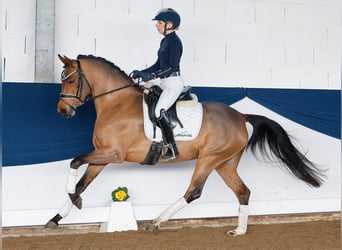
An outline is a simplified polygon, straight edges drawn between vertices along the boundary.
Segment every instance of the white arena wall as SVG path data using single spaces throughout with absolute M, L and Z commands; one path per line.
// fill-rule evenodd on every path
M 58 53 L 74 58 L 79 54 L 91 54 L 103 57 L 113 62 L 127 72 L 136 69 L 141 69 L 154 63 L 161 36 L 156 32 L 152 18 L 161 7 L 173 7 L 182 15 L 182 24 L 178 32 L 183 41 L 184 52 L 181 64 L 184 79 L 188 84 L 196 86 L 231 86 L 252 87 L 340 89 L 341 81 L 342 20 L 342 4 L 340 0 L 217 0 L 213 1 L 205 0 L 151 0 L 147 1 L 133 0 L 128 1 L 108 0 L 55 0 L 54 82 L 58 82 L 62 65 L 57 57 Z M 36 4 L 36 0 L 3 0 L 1 16 L 3 44 L 3 81 L 34 82 Z
M 64 54 L 73 58 L 80 54 L 91 54 L 111 60 L 126 72 L 146 67 L 154 62 L 161 37 L 155 30 L 154 23 L 150 20 L 161 7 L 173 7 L 182 15 L 182 24 L 178 32 L 183 42 L 182 74 L 188 85 L 203 86 L 320 89 L 341 89 L 342 37 L 342 3 L 338 0 L 240 0 L 193 0 L 189 1 L 153 0 L 146 1 L 132 0 L 128 1 L 102 0 L 55 0 L 54 82 L 59 82 L 62 65 L 56 54 Z M 256 160 L 250 151 L 243 155 L 238 172 L 251 190 L 250 211 L 251 215 L 307 213 L 341 211 L 341 145 L 340 140 L 324 135 L 293 122 L 246 98 L 232 105 L 241 112 L 265 115 L 277 121 L 300 142 L 309 159 L 327 169 L 325 184 L 318 189 L 311 188 L 278 168 Z M 129 163 L 108 166 L 83 194 L 83 209 L 79 211 L 75 208 L 61 223 L 96 223 L 106 221 L 111 200 L 110 192 L 118 186 L 128 187 L 137 220 L 153 219 L 165 208 L 183 195 L 189 183 L 195 162 L 191 161 L 186 163 L 150 166 Z M 57 162 L 2 168 L 2 226 L 44 225 L 67 200 L 66 185 L 70 159 Z M 2 80 L 6 82 L 35 82 L 35 44 L 36 0 L 3 0 L 1 14 L 2 38 Z M 212 173 L 207 182 L 201 198 L 172 218 L 193 218 L 237 216 L 238 200 L 216 173 Z M 79 171 L 84 172 L 85 166 Z

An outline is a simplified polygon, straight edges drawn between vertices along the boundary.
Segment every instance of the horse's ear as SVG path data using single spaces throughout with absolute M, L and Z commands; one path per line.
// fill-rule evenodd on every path
M 61 56 L 59 53 L 58 55 L 59 59 L 63 62 L 65 66 L 69 66 L 72 65 L 72 60 L 64 55 L 65 56 Z

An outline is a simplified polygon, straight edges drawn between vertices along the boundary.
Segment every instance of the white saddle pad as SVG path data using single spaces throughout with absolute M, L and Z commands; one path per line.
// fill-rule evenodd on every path
M 176 106 L 177 114 L 179 119 L 183 125 L 182 129 L 179 124 L 173 129 L 174 135 L 176 141 L 190 141 L 195 139 L 198 135 L 201 127 L 203 115 L 203 109 L 201 103 L 197 102 L 197 98 L 193 93 L 192 95 L 195 100 L 191 101 L 185 101 L 177 102 Z M 162 135 L 161 131 L 159 127 L 156 128 L 156 138 L 153 138 L 153 125 L 149 117 L 148 112 L 148 108 L 145 102 L 143 101 L 144 124 L 144 128 L 146 136 L 149 140 L 154 141 L 162 141 Z

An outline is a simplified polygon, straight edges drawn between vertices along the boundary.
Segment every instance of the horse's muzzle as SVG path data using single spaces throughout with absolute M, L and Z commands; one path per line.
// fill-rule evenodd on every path
M 75 115 L 76 113 L 75 109 L 69 106 L 70 105 L 65 105 L 65 103 L 61 102 L 59 102 L 57 106 L 57 113 L 61 116 L 67 118 L 69 118 Z
M 76 108 L 69 103 L 62 99 L 61 98 L 57 105 L 57 112 L 60 116 L 68 118 L 74 116 L 76 113 Z
M 57 110 L 58 114 L 63 117 L 68 118 L 69 118 L 75 115 L 75 111 L 73 110 L 71 110 L 71 111 L 64 108 L 63 109 Z

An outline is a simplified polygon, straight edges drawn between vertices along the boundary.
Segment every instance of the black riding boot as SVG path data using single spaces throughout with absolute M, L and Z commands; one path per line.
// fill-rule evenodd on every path
M 178 149 L 177 149 L 172 128 L 170 126 L 170 122 L 167 114 L 165 110 L 163 110 L 165 109 L 161 110 L 160 116 L 158 120 L 159 126 L 161 130 L 163 135 L 163 139 L 164 143 L 167 147 L 167 152 L 162 155 L 162 159 L 166 161 L 174 159 L 178 156 Z

